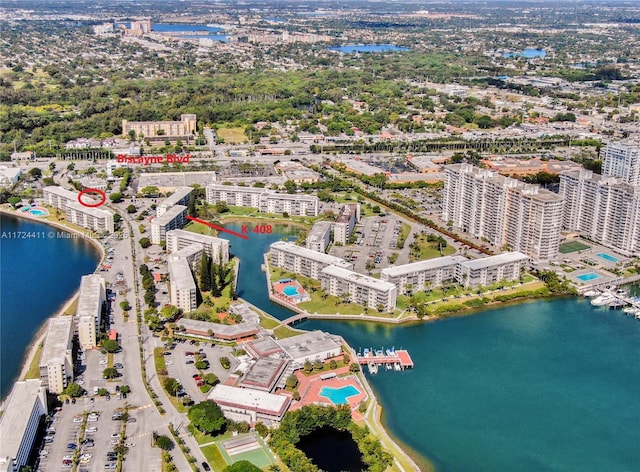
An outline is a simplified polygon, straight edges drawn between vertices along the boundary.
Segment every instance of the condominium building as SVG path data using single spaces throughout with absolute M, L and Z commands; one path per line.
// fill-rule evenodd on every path
M 322 221 L 315 223 L 309 232 L 306 239 L 306 248 L 319 252 L 325 253 L 328 246 L 331 240 L 331 229 L 332 223 L 327 221 Z
M 77 225 L 100 233 L 107 232 L 112 233 L 115 231 L 114 220 L 114 216 L 112 212 L 108 210 L 99 208 L 87 207 L 77 202 L 68 203 L 66 212 L 68 220 Z
M 58 186 L 48 186 L 43 188 L 43 198 L 45 204 L 65 211 L 67 210 L 67 205 L 71 203 L 78 202 L 78 193 L 70 191 Z
M 628 256 L 640 255 L 640 185 L 632 186 L 613 177 L 599 175 L 587 170 L 576 171 L 561 174 L 560 193 L 565 199 L 563 226 L 566 230 L 578 232 L 588 238 Z
M 26 465 L 37 435 L 41 418 L 48 414 L 46 390 L 39 379 L 31 379 L 16 382 L 4 403 L 0 418 L 0 472 L 19 472 L 24 465 Z
M 69 316 L 61 316 L 50 319 L 39 365 L 40 378 L 42 385 L 48 389 L 50 393 L 61 394 L 68 384 L 73 378 L 73 358 L 72 354 L 73 326 L 73 317 Z
M 196 118 L 196 114 L 182 114 L 179 121 L 155 121 L 131 122 L 123 119 L 122 126 L 122 136 L 127 137 L 132 130 L 135 133 L 135 137 L 139 139 L 144 138 L 152 138 L 156 137 L 160 139 L 183 138 L 188 139 L 193 137 L 197 132 Z
M 426 289 L 440 286 L 445 283 L 456 279 L 456 270 L 459 264 L 468 260 L 461 256 L 446 256 L 438 258 L 416 262 L 408 264 L 393 266 L 382 269 L 380 279 L 394 284 L 398 290 L 398 294 L 404 294 L 422 291 Z
M 97 347 L 97 335 L 103 313 L 106 309 L 106 295 L 105 280 L 102 276 L 95 274 L 83 276 L 81 279 L 80 289 L 76 314 L 78 318 L 78 330 L 80 346 L 84 349 L 91 349 Z
M 173 194 L 158 204 L 156 210 L 156 215 L 159 217 L 166 213 L 168 209 L 176 205 L 188 206 L 191 194 L 195 190 L 191 187 L 179 187 Z
M 395 309 L 396 304 L 397 290 L 395 285 L 391 283 L 354 272 L 345 268 L 332 265 L 322 269 L 320 273 L 321 288 L 331 295 L 339 297 L 344 294 L 348 294 L 348 300 L 353 303 L 365 306 L 383 312 L 389 312 Z
M 194 311 L 197 307 L 197 289 L 191 269 L 186 258 L 170 258 L 168 262 L 168 266 L 170 285 L 170 296 L 171 304 L 186 312 Z
M 629 142 L 623 142 L 611 143 L 606 146 L 603 167 L 603 175 L 607 176 L 618 177 L 625 183 L 634 186 L 640 185 L 640 142 Z
M 530 260 L 528 256 L 519 252 L 509 252 L 501 254 L 478 259 L 468 260 L 458 263 L 456 274 L 456 278 L 458 283 L 467 287 L 487 286 L 500 281 L 514 281 L 520 278 L 522 269 Z
M 348 242 L 355 225 L 360 219 L 360 203 L 354 204 L 347 204 L 343 206 L 336 220 L 333 225 L 333 229 L 334 233 L 333 238 L 335 243 L 344 244 Z
M 162 215 L 155 218 L 151 224 L 151 242 L 154 244 L 160 244 L 166 237 L 166 233 L 171 230 L 180 229 L 185 225 L 186 221 L 187 207 L 182 205 L 175 205 L 167 209 Z
M 206 187 L 206 198 L 208 203 L 214 204 L 222 201 L 229 205 L 255 208 L 264 213 L 276 213 L 280 214 L 287 213 L 291 215 L 302 216 L 317 216 L 319 213 L 319 199 L 315 196 L 309 195 L 278 193 L 267 189 L 217 184 L 213 184 Z
M 349 270 L 353 268 L 352 264 L 347 262 L 340 258 L 319 252 L 299 246 L 289 242 L 281 241 L 276 241 L 270 245 L 270 262 L 274 267 L 278 267 L 288 271 L 318 280 L 321 272 L 326 267 L 332 265 Z
M 193 243 L 169 255 L 169 258 L 180 258 L 185 259 L 188 263 L 192 270 L 196 271 L 199 270 L 204 249 L 202 244 Z
M 229 241 L 221 238 L 200 234 L 178 229 L 179 230 L 171 230 L 166 232 L 166 248 L 169 253 L 174 253 L 185 248 L 190 245 L 195 244 L 201 244 L 205 253 L 212 258 L 213 262 L 217 263 L 221 262 L 225 264 L 229 261 Z
M 490 244 L 521 252 L 536 260 L 551 260 L 559 254 L 560 234 L 562 221 L 563 197 L 538 186 L 525 184 L 517 180 L 502 176 L 493 171 L 486 170 L 466 164 L 455 164 L 445 167 L 445 181 L 443 205 L 443 220 L 451 223 L 455 227 L 476 237 L 488 240 Z

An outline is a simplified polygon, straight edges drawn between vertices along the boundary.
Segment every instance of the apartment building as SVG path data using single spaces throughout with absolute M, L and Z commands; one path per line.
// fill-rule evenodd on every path
M 68 220 L 77 225 L 99 233 L 107 232 L 112 234 L 115 230 L 114 216 L 111 211 L 100 208 L 87 207 L 76 201 L 68 204 L 66 212 Z
M 395 285 L 399 294 L 413 293 L 440 286 L 450 281 L 456 280 L 457 265 L 468 260 L 461 256 L 447 256 L 438 258 L 416 262 L 408 264 L 393 266 L 382 269 L 380 279 Z
M 46 390 L 39 379 L 31 379 L 24 381 L 16 381 L 3 406 L 3 410 L 0 417 L 0 472 L 18 472 L 26 465 L 37 435 L 41 417 L 48 415 Z
M 181 138 L 187 141 L 195 136 L 197 129 L 196 114 L 182 114 L 179 121 L 153 121 L 135 122 L 124 120 L 122 122 L 122 133 L 123 137 L 128 137 L 130 132 L 133 131 L 137 139 L 150 138 L 175 140 L 177 138 Z
M 605 149 L 602 175 L 609 176 L 620 178 L 622 182 L 635 186 L 640 185 L 640 142 L 627 141 L 625 142 L 609 143 Z
M 563 228 L 569 231 L 577 232 L 586 237 L 625 255 L 630 256 L 640 255 L 640 185 L 632 186 L 614 177 L 599 175 L 587 170 L 562 173 L 560 184 L 560 193 L 565 199 L 563 223 Z
M 322 269 L 320 273 L 321 288 L 331 295 L 339 297 L 344 294 L 348 294 L 348 300 L 352 303 L 358 304 L 382 312 L 389 312 L 394 310 L 396 305 L 397 290 L 395 285 L 391 283 L 354 272 L 348 269 L 334 265 L 330 265 Z
M 356 223 L 360 221 L 360 203 L 354 204 L 345 204 L 342 208 L 336 220 L 333 225 L 333 229 L 334 233 L 333 238 L 335 243 L 344 244 L 348 242 L 354 227 L 355 227 Z
M 549 260 L 558 256 L 563 207 L 563 197 L 552 192 L 500 175 L 493 171 L 483 169 L 467 164 L 456 164 L 445 167 L 445 182 L 443 204 L 443 220 L 451 223 L 455 227 L 476 237 L 485 239 L 498 248 L 507 247 L 511 250 L 522 252 L 535 260 Z
M 102 276 L 95 274 L 83 276 L 81 279 L 80 289 L 76 314 L 78 321 L 78 330 L 80 346 L 84 349 L 94 349 L 97 345 L 97 336 L 103 312 L 106 308 L 106 295 L 105 280 Z
M 78 193 L 70 191 L 58 186 L 48 186 L 43 188 L 43 198 L 45 204 L 62 210 L 66 212 L 68 204 L 78 202 Z
M 172 195 L 168 197 L 157 205 L 156 210 L 156 215 L 159 217 L 166 213 L 168 209 L 176 205 L 188 206 L 191 194 L 195 190 L 191 187 L 178 187 Z
M 204 235 L 183 230 L 171 230 L 166 232 L 166 245 L 168 253 L 174 253 L 183 249 L 192 244 L 198 244 L 202 245 L 204 251 L 216 264 L 221 262 L 226 264 L 229 260 L 229 242 L 228 240 L 212 236 Z
M 478 259 L 468 260 L 458 263 L 456 270 L 456 281 L 460 284 L 466 287 L 470 287 L 487 286 L 500 281 L 515 281 L 520 278 L 522 268 L 526 266 L 530 260 L 528 256 L 519 252 L 509 252 L 501 254 Z
M 286 271 L 291 272 L 315 279 L 319 280 L 321 271 L 326 267 L 331 265 L 349 270 L 353 268 L 352 264 L 347 262 L 340 258 L 319 252 L 299 246 L 289 242 L 281 241 L 276 241 L 270 245 L 270 262 L 272 266 L 284 269 Z
M 73 329 L 73 317 L 69 316 L 61 316 L 50 319 L 48 324 L 46 336 L 39 364 L 40 379 L 43 387 L 47 388 L 50 393 L 61 394 L 66 387 L 73 379 L 73 362 L 72 351 Z
M 168 266 L 170 285 L 170 296 L 171 304 L 186 312 L 194 311 L 197 307 L 197 299 L 196 301 L 197 289 L 196 284 L 190 267 L 186 258 L 173 257 L 169 259 Z
M 187 207 L 183 205 L 174 205 L 166 210 L 162 215 L 155 218 L 151 224 L 151 242 L 154 244 L 161 244 L 162 241 L 166 239 L 166 233 L 171 230 L 180 229 L 186 224 Z
M 255 208 L 264 213 L 275 213 L 280 214 L 287 213 L 291 215 L 302 216 L 317 216 L 319 213 L 319 199 L 315 196 L 310 195 L 278 193 L 273 191 L 260 188 L 245 187 L 219 184 L 213 184 L 206 187 L 206 196 L 207 202 L 213 204 L 223 201 L 229 205 Z
M 306 239 L 306 248 L 318 252 L 325 253 L 328 246 L 329 246 L 331 239 L 331 229 L 332 223 L 327 221 L 321 221 L 316 223 L 315 223 L 309 232 Z

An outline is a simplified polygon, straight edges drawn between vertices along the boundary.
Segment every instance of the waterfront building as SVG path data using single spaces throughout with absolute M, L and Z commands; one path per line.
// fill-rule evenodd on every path
M 78 193 L 70 191 L 58 186 L 48 186 L 43 188 L 43 196 L 45 204 L 62 210 L 66 212 L 68 204 L 78 202 Z
M 331 229 L 332 223 L 328 221 L 321 221 L 316 223 L 315 223 L 309 232 L 306 239 L 306 248 L 318 252 L 325 253 L 328 246 L 329 246 L 331 239 Z
M 293 369 L 301 369 L 307 361 L 312 362 L 319 361 L 323 362 L 328 359 L 339 356 L 342 351 L 342 338 L 319 330 L 306 332 L 299 335 L 281 339 L 273 340 L 277 344 L 290 360 Z
M 100 208 L 87 207 L 76 201 L 67 204 L 66 214 L 69 221 L 79 226 L 101 233 L 113 233 L 115 230 L 114 216 L 112 212 L 108 210 Z
M 561 175 L 560 188 L 560 193 L 565 199 L 563 226 L 565 230 L 577 232 L 589 239 L 608 247 L 628 256 L 640 255 L 640 185 L 634 186 L 621 182 L 618 178 L 596 174 L 587 170 L 582 170 L 578 172 L 568 172 Z
M 389 312 L 394 310 L 396 305 L 397 290 L 395 285 L 391 283 L 354 272 L 348 269 L 334 265 L 330 265 L 322 269 L 320 273 L 321 288 L 331 295 L 339 297 L 346 294 L 350 302 L 357 304 L 383 312 Z
M 168 268 L 170 284 L 170 296 L 171 304 L 185 312 L 194 311 L 197 307 L 197 287 L 187 258 L 170 258 L 168 262 Z
M 50 393 L 61 394 L 66 387 L 73 379 L 73 358 L 72 354 L 73 326 L 73 316 L 60 316 L 50 319 L 47 327 L 47 331 L 39 364 L 40 381 L 42 381 L 42 385 L 48 389 Z
M 443 220 L 451 223 L 455 227 L 476 237 L 488 240 L 490 244 L 500 248 L 504 247 L 521 252 L 536 260 L 552 260 L 559 254 L 560 234 L 562 221 L 563 201 L 562 196 L 543 189 L 536 185 L 528 185 L 514 179 L 502 176 L 493 171 L 478 168 L 468 164 L 453 164 L 445 167 L 445 180 L 443 204 Z
M 413 293 L 440 286 L 448 282 L 456 279 L 456 270 L 459 264 L 467 259 L 461 256 L 446 256 L 438 258 L 401 265 L 393 266 L 382 269 L 380 279 L 395 285 L 399 294 Z
M 289 363 L 286 359 L 271 357 L 264 357 L 256 360 L 242 378 L 238 386 L 269 392 L 273 392 L 278 382 L 282 377 Z
M 222 263 L 226 264 L 229 260 L 229 241 L 221 238 L 200 234 L 178 229 L 179 230 L 171 230 L 166 232 L 166 248 L 169 253 L 174 253 L 183 249 L 192 244 L 198 244 L 202 245 L 204 252 L 216 263 Z
M 166 237 L 166 233 L 171 230 L 180 229 L 185 225 L 186 221 L 187 207 L 182 205 L 174 205 L 161 215 L 155 218 L 151 223 L 151 242 L 154 244 L 160 244 Z
M 204 253 L 204 248 L 201 244 L 193 243 L 169 255 L 169 259 L 185 259 L 193 271 L 198 271 L 201 263 L 202 254 Z
M 122 120 L 122 133 L 123 137 L 128 137 L 133 130 L 136 139 L 148 139 L 153 143 L 164 143 L 165 139 L 175 143 L 179 138 L 188 145 L 195 138 L 197 130 L 195 114 L 182 114 L 179 121 L 155 121 L 133 122 Z
M 291 397 L 287 395 L 280 395 L 254 389 L 228 386 L 221 384 L 217 384 L 211 391 L 207 399 L 213 401 L 219 405 L 225 417 L 232 420 L 240 422 L 246 422 L 253 424 L 259 421 L 268 426 L 275 426 L 279 424 L 288 409 L 291 402 Z
M 156 212 L 158 218 L 168 211 L 167 210 L 176 205 L 188 206 L 189 200 L 192 193 L 194 189 L 191 187 L 179 187 L 172 195 L 168 197 L 157 205 Z
M 354 204 L 345 204 L 342 208 L 336 220 L 333 225 L 333 238 L 335 243 L 343 244 L 343 245 L 347 244 L 356 223 L 360 221 L 360 203 Z
M 79 342 L 82 349 L 94 349 L 97 345 L 97 335 L 103 314 L 106 310 L 106 295 L 105 280 L 102 276 L 95 274 L 83 276 L 81 279 L 76 315 L 78 319 L 78 328 Z
M 260 188 L 245 187 L 229 185 L 214 184 L 206 186 L 206 198 L 208 203 L 213 204 L 223 201 L 229 205 L 256 208 L 259 212 L 280 214 L 287 213 L 291 215 L 302 216 L 317 216 L 319 213 L 319 200 L 316 196 L 299 194 L 292 194 L 280 193 Z
M 26 465 L 36 438 L 41 418 L 48 414 L 46 390 L 39 379 L 31 379 L 16 382 L 4 403 L 0 418 L 0 472 L 19 472 L 24 465 Z
M 315 279 L 319 280 L 321 270 L 331 265 L 345 269 L 352 269 L 353 265 L 340 258 L 298 246 L 290 242 L 280 241 L 276 241 L 270 245 L 270 263 L 275 267 L 281 268 L 288 272 L 291 272 Z
M 640 142 L 633 142 L 629 141 L 625 142 L 610 143 L 606 146 L 605 151 L 602 174 L 606 176 L 618 177 L 624 182 L 630 185 L 635 186 L 640 185 Z
M 458 264 L 456 272 L 456 281 L 460 284 L 466 287 L 470 287 L 487 286 L 500 281 L 514 281 L 519 279 L 522 273 L 522 269 L 529 261 L 529 257 L 523 253 L 517 252 L 507 252 L 502 254 L 476 259 L 466 260 Z

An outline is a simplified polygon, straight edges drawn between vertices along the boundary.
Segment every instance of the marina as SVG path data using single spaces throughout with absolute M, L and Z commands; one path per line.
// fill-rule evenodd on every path
M 395 348 L 375 350 L 365 348 L 362 354 L 358 352 L 357 357 L 358 363 L 362 366 L 366 365 L 370 374 L 375 374 L 382 365 L 388 370 L 394 370 L 398 371 L 403 370 L 406 368 L 413 368 L 414 364 L 408 350 L 395 350 Z
M 597 307 L 602 306 L 606 306 L 611 309 L 623 309 L 622 311 L 626 314 L 635 316 L 635 318 L 640 320 L 640 297 L 636 296 L 630 296 L 628 293 L 621 289 L 615 289 L 615 287 L 608 287 L 602 292 L 595 290 L 586 291 L 584 295 L 591 298 L 590 304 Z

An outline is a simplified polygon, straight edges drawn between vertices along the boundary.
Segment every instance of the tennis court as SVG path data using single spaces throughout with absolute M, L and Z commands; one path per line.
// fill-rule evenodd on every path
M 564 243 L 559 246 L 559 252 L 564 254 L 581 251 L 586 249 L 590 249 L 591 246 L 585 244 L 577 241 L 570 241 L 565 243 Z
M 221 454 L 228 465 L 245 460 L 250 462 L 258 467 L 263 468 L 276 463 L 276 460 L 260 436 L 252 434 L 250 434 L 229 440 L 218 442 L 217 446 Z

